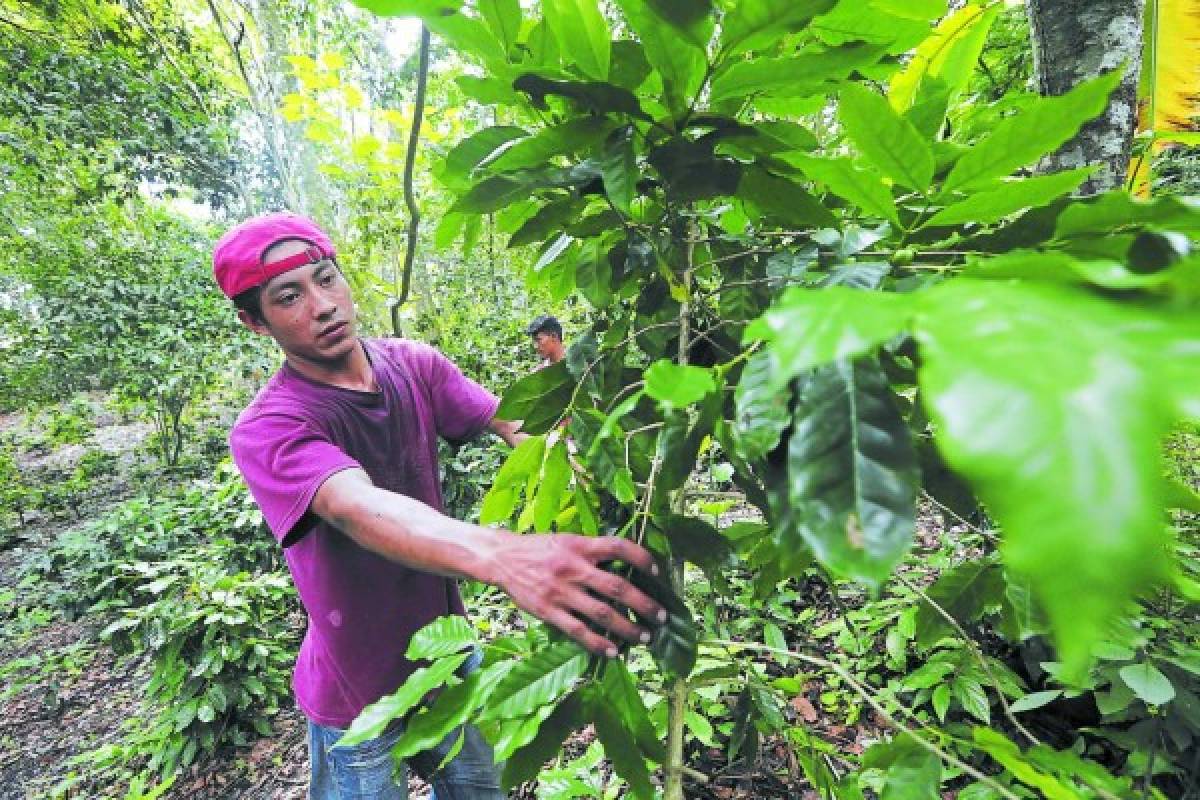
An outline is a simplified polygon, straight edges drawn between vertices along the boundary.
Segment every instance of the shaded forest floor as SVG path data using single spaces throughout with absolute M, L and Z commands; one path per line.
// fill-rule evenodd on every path
M 111 414 L 97 413 L 88 444 L 116 455 L 119 466 L 109 477 L 93 481 L 76 508 L 53 515 L 29 512 L 25 523 L 0 539 L 0 800 L 49 797 L 122 796 L 135 771 L 121 773 L 122 783 L 97 784 L 89 767 L 147 720 L 142 691 L 150 675 L 150 659 L 145 653 L 119 654 L 98 636 L 110 615 L 85 612 L 75 619 L 52 601 L 54 593 L 70 593 L 73 588 L 46 577 L 35 568 L 59 535 L 83 525 L 145 489 L 147 470 L 153 471 L 154 458 L 145 447 L 149 431 L 145 425 L 124 424 Z M 294 800 L 306 796 L 308 761 L 305 720 L 295 707 L 287 702 L 273 721 L 274 733 L 240 748 L 226 748 L 181 772 L 163 798 L 252 798 Z M 730 762 L 721 748 L 692 740 L 687 760 L 697 774 L 688 791 L 689 797 L 719 800 L 746 798 L 814 798 L 790 747 L 779 740 L 764 740 L 756 763 Z M 783 712 L 847 755 L 856 755 L 884 735 L 886 724 L 874 714 L 844 708 L 830 714 L 818 699 L 828 687 L 809 677 Z M 40 443 L 25 451 L 20 468 L 51 480 L 68 470 L 84 451 L 79 445 L 47 446 L 29 416 L 17 414 L 0 417 L 0 434 Z M 804 581 L 792 601 L 796 609 L 815 608 L 806 626 L 825 623 L 844 612 L 823 582 Z M 500 602 L 485 609 L 495 627 L 517 624 L 515 612 Z M 564 751 L 569 758 L 582 757 L 593 738 L 589 729 L 569 739 Z M 415 776 L 411 781 L 412 797 L 426 797 L 428 788 Z M 795 674 L 768 659 L 769 674 Z M 525 787 L 513 796 L 535 798 L 535 787 Z

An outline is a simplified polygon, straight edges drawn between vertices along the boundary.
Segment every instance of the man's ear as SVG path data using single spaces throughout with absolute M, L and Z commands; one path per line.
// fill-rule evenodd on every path
M 243 325 L 257 334 L 265 336 L 271 336 L 270 331 L 266 324 L 257 320 L 247 311 L 243 309 L 237 309 L 237 315 L 239 320 Z

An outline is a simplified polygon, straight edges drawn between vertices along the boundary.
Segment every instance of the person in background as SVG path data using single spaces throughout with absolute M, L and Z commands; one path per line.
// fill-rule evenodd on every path
M 309 797 L 315 800 L 405 800 L 408 791 L 403 771 L 395 778 L 390 751 L 403 729 L 399 720 L 376 739 L 342 749 L 332 747 L 364 708 L 397 689 L 418 666 L 404 658 L 412 634 L 441 616 L 466 614 L 455 579 L 467 578 L 498 586 L 522 609 L 552 625 L 594 653 L 615 658 L 618 640 L 647 643 L 651 633 L 628 617 L 663 623 L 666 611 L 627 580 L 602 568 L 616 559 L 655 575 L 658 571 L 651 554 L 631 541 L 614 537 L 526 535 L 461 522 L 443 515 L 437 459 L 437 437 L 463 441 L 489 429 L 514 446 L 524 438 L 517 423 L 496 419 L 497 397 L 467 377 L 439 351 L 415 340 L 359 338 L 351 289 L 338 265 L 332 241 L 314 221 L 295 214 L 277 213 L 251 218 L 229 230 L 214 247 L 213 274 L 244 326 L 277 342 L 285 361 L 236 421 L 229 438 L 233 458 L 283 551 L 309 622 L 292 680 L 298 705 L 308 719 L 311 762 Z M 460 730 L 412 762 L 429 774 L 441 800 L 492 800 L 502 797 L 491 749 L 476 729 L 467 725 L 457 755 L 437 769 L 459 743 Z M 478 666 L 479 653 L 464 665 L 463 674 Z
M 531 336 L 537 353 L 542 359 L 537 368 L 541 369 L 557 363 L 565 357 L 566 350 L 563 340 L 563 330 L 561 325 L 555 317 L 550 315 L 540 315 L 531 322 L 526 328 L 527 335 Z

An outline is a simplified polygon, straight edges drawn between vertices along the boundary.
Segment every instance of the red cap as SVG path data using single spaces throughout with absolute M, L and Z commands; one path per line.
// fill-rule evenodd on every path
M 258 216 L 248 219 L 226 232 L 215 245 L 213 256 L 213 269 L 215 278 L 223 293 L 231 299 L 245 290 L 261 285 L 276 276 L 299 266 L 335 256 L 335 250 L 330 239 L 313 220 L 287 211 Z M 310 246 L 304 252 L 265 264 L 262 256 L 274 245 L 289 239 L 298 239 L 308 242 Z

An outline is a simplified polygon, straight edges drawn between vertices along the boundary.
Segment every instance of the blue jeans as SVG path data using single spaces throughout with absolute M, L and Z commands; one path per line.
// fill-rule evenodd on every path
M 402 723 L 396 720 L 380 737 L 346 748 L 332 748 L 345 731 L 309 722 L 309 745 L 311 764 L 309 800 L 408 800 L 406 763 L 394 770 L 391 749 L 404 730 Z M 494 763 L 492 748 L 474 726 L 468 725 L 449 734 L 439 745 L 410 759 L 412 766 L 433 785 L 431 800 L 502 800 L 504 796 L 499 787 L 499 769 Z M 466 660 L 459 672 L 464 675 L 477 668 L 482 654 L 477 653 Z M 457 742 L 461 731 L 464 743 L 456 756 L 439 770 L 439 766 Z

